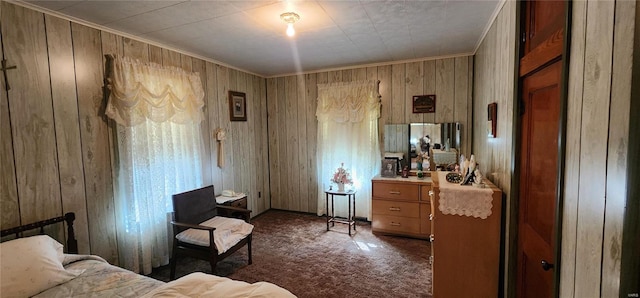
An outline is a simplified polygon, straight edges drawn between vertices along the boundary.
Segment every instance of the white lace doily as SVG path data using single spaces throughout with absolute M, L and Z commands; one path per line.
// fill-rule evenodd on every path
M 439 186 L 440 190 L 439 194 L 438 209 L 444 214 L 467 216 L 485 219 L 492 214 L 492 198 L 493 191 L 489 188 L 478 188 L 468 185 L 460 185 L 456 183 L 451 183 L 446 180 L 446 174 L 449 172 L 439 171 Z

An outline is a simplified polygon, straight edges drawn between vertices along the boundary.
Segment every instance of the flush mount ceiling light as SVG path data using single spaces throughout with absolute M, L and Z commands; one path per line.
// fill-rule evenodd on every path
M 287 35 L 291 37 L 295 35 L 295 31 L 293 27 L 293 24 L 300 19 L 300 17 L 297 13 L 291 12 L 285 12 L 287 13 L 282 13 L 280 16 L 281 19 L 287 23 L 287 29 L 286 31 Z

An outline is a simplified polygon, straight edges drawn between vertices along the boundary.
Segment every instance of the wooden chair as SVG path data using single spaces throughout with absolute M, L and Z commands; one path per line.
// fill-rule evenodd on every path
M 246 244 L 248 248 L 248 264 L 252 264 L 251 242 L 252 238 L 252 233 L 250 233 L 223 253 L 219 253 L 215 243 L 214 232 L 216 228 L 200 224 L 217 216 L 222 220 L 224 218 L 218 214 L 218 209 L 224 209 L 226 214 L 240 215 L 245 222 L 249 223 L 251 210 L 227 206 L 220 206 L 216 204 L 213 185 L 202 188 L 178 194 L 172 196 L 174 211 L 174 221 L 171 222 L 174 231 L 173 248 L 171 262 L 170 280 L 174 279 L 177 260 L 179 253 L 204 260 L 209 261 L 211 266 L 212 273 L 214 273 L 217 262 L 232 254 Z M 192 241 L 186 242 L 178 239 L 178 234 L 188 230 L 193 231 L 188 229 L 208 231 L 208 245 L 196 245 Z

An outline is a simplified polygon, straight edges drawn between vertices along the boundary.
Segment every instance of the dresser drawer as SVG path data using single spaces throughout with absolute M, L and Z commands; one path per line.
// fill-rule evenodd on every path
M 420 185 L 415 184 L 411 184 L 405 183 L 406 184 L 395 183 L 374 182 L 372 196 L 378 198 L 382 198 L 394 200 L 403 200 L 418 201 L 419 197 Z
M 377 215 L 373 217 L 372 224 L 372 228 L 375 232 L 376 230 L 394 232 L 403 233 L 420 234 L 420 219 L 388 215 Z
M 374 199 L 372 202 L 372 213 L 378 215 L 388 215 L 404 217 L 409 217 L 418 218 L 420 215 L 418 203 L 404 202 L 393 201 Z
M 430 202 L 429 192 L 430 192 L 432 188 L 431 185 L 421 185 L 420 188 L 420 200 L 424 202 Z

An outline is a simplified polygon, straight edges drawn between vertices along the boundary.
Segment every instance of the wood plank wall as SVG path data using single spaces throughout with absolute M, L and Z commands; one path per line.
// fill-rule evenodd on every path
M 266 83 L 264 78 L 58 18 L 5 2 L 1 2 L 2 40 L 9 65 L 17 65 L 17 70 L 8 71 L 8 78 L 11 88 L 9 92 L 0 92 L 0 164 L 3 173 L 0 182 L 1 225 L 5 228 L 48 218 L 72 211 L 76 213 L 76 232 L 80 252 L 100 255 L 112 263 L 117 264 L 118 254 L 114 207 L 112 166 L 116 157 L 112 146 L 114 129 L 113 123 L 105 117 L 104 73 L 105 55 L 116 54 L 200 73 L 205 91 L 205 120 L 202 124 L 205 152 L 202 170 L 205 184 L 213 184 L 218 195 L 224 188 L 248 193 L 248 206 L 255 216 L 269 209 L 269 184 Z M 248 121 L 244 122 L 229 122 L 228 90 L 246 92 Z M 222 169 L 217 166 L 218 143 L 211 134 L 218 126 L 226 129 L 227 137 L 224 143 L 225 165 Z
M 512 152 L 514 148 L 515 111 L 514 110 L 516 79 L 515 63 L 517 59 L 516 45 L 517 41 L 516 2 L 507 0 L 485 37 L 475 55 L 474 78 L 474 96 L 473 119 L 475 127 L 486 127 L 488 104 L 497 102 L 497 126 L 495 138 L 488 138 L 485 129 L 476 129 L 473 133 L 473 146 L 472 150 L 481 169 L 485 176 L 500 188 L 506 198 L 504 203 L 505 225 L 504 235 L 505 239 L 504 251 L 506 256 L 516 255 L 516 231 L 515 227 L 517 207 L 512 199 L 511 186 L 513 167 Z M 509 273 L 515 273 L 515 262 L 505 262 L 503 270 L 505 274 L 505 283 L 509 282 Z
M 618 297 L 621 253 L 623 249 L 635 249 L 622 247 L 622 228 L 628 181 L 626 176 L 628 155 L 630 94 L 636 2 L 620 1 L 574 1 L 570 62 L 565 167 L 565 176 L 560 285 L 560 297 Z M 506 275 L 504 297 L 511 297 L 516 262 L 513 257 L 515 249 L 516 197 L 511 193 L 514 166 L 512 160 L 515 123 L 516 73 L 513 63 L 516 59 L 516 3 L 507 0 L 476 54 L 474 71 L 474 123 L 478 126 L 486 121 L 486 106 L 492 102 L 498 102 L 498 138 L 488 139 L 483 130 L 475 130 L 473 149 L 488 178 L 501 188 L 506 195 L 506 226 L 505 269 Z
M 313 213 L 317 213 L 317 179 L 315 154 L 317 139 L 317 120 L 315 113 L 317 102 L 317 84 L 370 80 L 380 80 L 379 88 L 382 104 L 379 131 L 380 150 L 384 153 L 384 124 L 405 124 L 413 122 L 460 122 L 462 126 L 462 153 L 470 152 L 471 144 L 471 116 L 472 106 L 471 95 L 473 64 L 473 56 L 383 65 L 374 67 L 359 67 L 339 70 L 310 73 L 304 75 L 267 78 L 267 91 L 268 113 L 271 191 L 272 208 Z M 436 94 L 436 113 L 426 114 L 413 114 L 411 105 L 412 95 Z
M 562 263 L 560 297 L 586 297 L 598 292 L 600 297 L 628 296 L 619 292 L 621 252 L 625 249 L 639 249 L 631 247 L 622 247 L 624 213 L 627 200 L 627 185 L 632 182 L 627 179 L 631 85 L 636 17 L 636 1 L 583 1 L 573 2 L 572 37 L 568 102 L 567 142 L 564 196 Z

